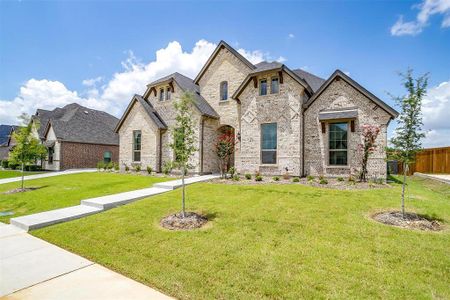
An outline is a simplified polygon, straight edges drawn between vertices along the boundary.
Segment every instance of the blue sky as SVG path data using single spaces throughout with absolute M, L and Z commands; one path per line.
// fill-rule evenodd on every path
M 77 98 L 84 104 L 106 109 L 111 108 L 112 113 L 120 115 L 133 93 L 141 93 L 145 86 L 137 87 L 136 82 L 151 80 L 177 68 L 183 59 L 192 60 L 190 64 L 179 69 L 193 77 L 200 65 L 195 60 L 204 60 L 206 56 L 192 54 L 199 40 L 212 44 L 218 43 L 221 39 L 257 58 L 272 59 L 284 58 L 290 68 L 303 68 L 326 79 L 337 67 L 344 71 L 380 98 L 393 104 L 386 92 L 403 94 L 397 72 L 412 67 L 418 75 L 430 71 L 430 91 L 438 100 L 431 99 L 430 109 L 437 105 L 444 108 L 426 117 L 426 129 L 438 131 L 439 144 L 450 139 L 450 125 L 442 115 L 450 108 L 448 90 L 450 78 L 450 0 L 425 0 L 421 1 L 316 1 L 280 2 L 258 1 L 241 2 L 201 1 L 194 2 L 98 1 L 43 2 L 33 1 L 0 1 L 0 110 L 0 123 L 13 122 L 13 115 L 24 111 L 30 113 L 39 105 L 49 108 Z M 183 49 L 182 53 L 167 51 L 168 55 L 181 56 L 169 64 L 155 58 L 158 49 L 168 49 L 171 42 L 176 42 Z M 210 46 L 204 46 L 202 52 L 212 51 Z M 157 71 L 150 70 L 152 61 Z M 443 121 L 436 124 L 436 115 Z

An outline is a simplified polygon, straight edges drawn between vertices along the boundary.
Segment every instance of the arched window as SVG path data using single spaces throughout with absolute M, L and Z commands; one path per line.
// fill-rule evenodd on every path
M 228 85 L 227 81 L 224 81 L 220 83 L 220 100 L 228 100 Z
M 112 157 L 112 153 L 109 151 L 105 151 L 103 155 L 104 163 L 108 163 L 111 162 Z

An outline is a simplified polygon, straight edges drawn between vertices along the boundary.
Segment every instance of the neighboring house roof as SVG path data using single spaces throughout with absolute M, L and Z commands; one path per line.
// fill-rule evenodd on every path
M 10 138 L 13 132 L 19 128 L 19 126 L 11 125 L 0 125 L 0 147 L 5 147 L 9 146 L 10 140 Z
M 289 75 L 296 81 L 304 87 L 309 95 L 312 95 L 314 92 L 307 80 L 304 78 L 306 74 L 295 72 L 290 69 L 285 65 L 281 63 L 277 62 L 268 62 L 264 61 L 255 65 L 256 68 L 251 72 L 247 76 L 235 92 L 231 98 L 237 99 L 254 76 L 269 71 L 280 71 L 278 72 L 284 71 Z M 310 79 L 313 77 L 307 77 Z M 318 78 L 317 76 L 311 75 Z M 303 77 L 299 75 L 300 73 Z
M 194 80 L 194 83 L 197 84 L 208 68 L 209 66 L 222 48 L 226 48 L 229 51 L 234 55 L 248 67 L 252 70 L 256 68 L 255 66 L 242 55 L 237 51 L 226 43 L 225 41 L 221 40 L 216 48 L 205 64 L 200 71 Z
M 167 129 L 167 125 L 165 123 L 154 108 L 153 107 L 150 102 L 146 100 L 141 96 L 137 94 L 135 94 L 129 104 L 122 117 L 117 124 L 114 130 L 117 133 L 130 112 L 132 107 L 134 103 L 138 102 L 139 104 L 143 106 L 144 109 L 148 115 L 154 122 L 157 127 L 161 129 Z
M 371 93 L 354 80 L 340 70 L 336 70 L 322 85 L 317 91 L 304 105 L 306 109 L 310 106 L 333 81 L 338 77 L 344 80 L 350 85 L 359 91 L 368 98 L 374 102 L 378 105 L 384 110 L 391 115 L 392 118 L 396 118 L 399 113 L 383 101 Z
M 57 108 L 52 111 L 38 110 L 34 118 L 39 119 L 43 128 L 43 133 L 42 137 L 45 138 L 51 126 L 54 131 L 57 139 L 65 141 L 96 144 L 119 145 L 119 140 L 118 136 L 114 131 L 118 121 L 117 118 L 105 112 L 84 107 L 76 103 L 72 103 L 61 108 Z
M 172 81 L 172 80 L 176 82 L 181 89 L 186 92 L 190 92 L 194 95 L 195 99 L 195 105 L 201 114 L 213 118 L 219 118 L 218 114 L 200 94 L 200 90 L 198 85 L 194 83 L 194 81 L 190 78 L 177 72 L 168 75 L 153 82 L 147 85 L 149 89 L 157 85 Z

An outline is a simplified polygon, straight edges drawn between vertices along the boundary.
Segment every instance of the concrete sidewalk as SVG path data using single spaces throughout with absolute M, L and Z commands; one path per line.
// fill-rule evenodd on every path
M 44 178 L 57 176 L 64 175 L 81 173 L 90 172 L 95 172 L 98 170 L 94 169 L 76 169 L 72 170 L 68 170 L 64 171 L 52 172 L 45 173 L 34 175 L 28 175 L 24 176 L 24 180 L 30 180 Z M 18 182 L 22 180 L 22 177 L 14 177 L 12 178 L 0 179 L 0 184 L 4 184 L 14 182 Z
M 443 183 L 450 184 L 450 174 L 426 174 L 418 172 L 415 172 L 414 175 L 421 177 L 433 179 L 439 181 Z
M 11 225 L 0 224 L 0 297 L 7 296 L 3 299 L 81 299 L 172 299 L 153 289 L 94 263 L 88 260 L 28 234 Z

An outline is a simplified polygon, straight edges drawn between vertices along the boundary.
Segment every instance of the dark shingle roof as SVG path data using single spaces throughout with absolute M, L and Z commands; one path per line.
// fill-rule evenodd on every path
M 167 129 L 167 126 L 158 113 L 151 104 L 147 101 L 141 96 L 136 94 L 134 97 L 138 100 L 137 101 L 142 105 L 149 116 L 155 123 L 158 127 L 159 128 L 163 129 Z
M 194 83 L 194 81 L 190 78 L 177 72 L 169 75 L 161 78 L 153 82 L 148 85 L 149 87 L 157 85 L 166 82 L 170 80 L 174 80 L 180 87 L 183 91 L 190 92 L 194 95 L 196 101 L 194 103 L 202 115 L 205 115 L 209 117 L 215 118 L 219 118 L 218 114 L 200 94 L 200 90 L 198 85 Z
M 19 127 L 20 126 L 12 125 L 0 125 L 0 147 L 9 146 L 10 138 L 10 137 L 14 131 L 16 131 Z
M 322 85 L 326 80 L 315 75 L 305 71 L 301 69 L 294 69 L 293 72 L 306 81 L 310 86 L 314 92 L 315 93 Z
M 108 144 L 117 145 L 119 142 L 118 135 L 113 131 L 118 122 L 117 118 L 105 112 L 91 109 L 82 106 L 76 103 L 72 103 L 61 108 L 57 108 L 52 111 L 38 110 L 34 118 L 39 119 L 41 126 L 39 130 L 41 136 L 43 138 L 50 123 L 57 138 L 66 141 L 85 143 L 102 144 Z
M 272 62 L 263 61 L 255 65 L 256 69 L 252 72 L 255 73 L 256 73 L 274 69 L 280 68 L 284 65 L 283 64 L 275 61 L 273 62 Z

